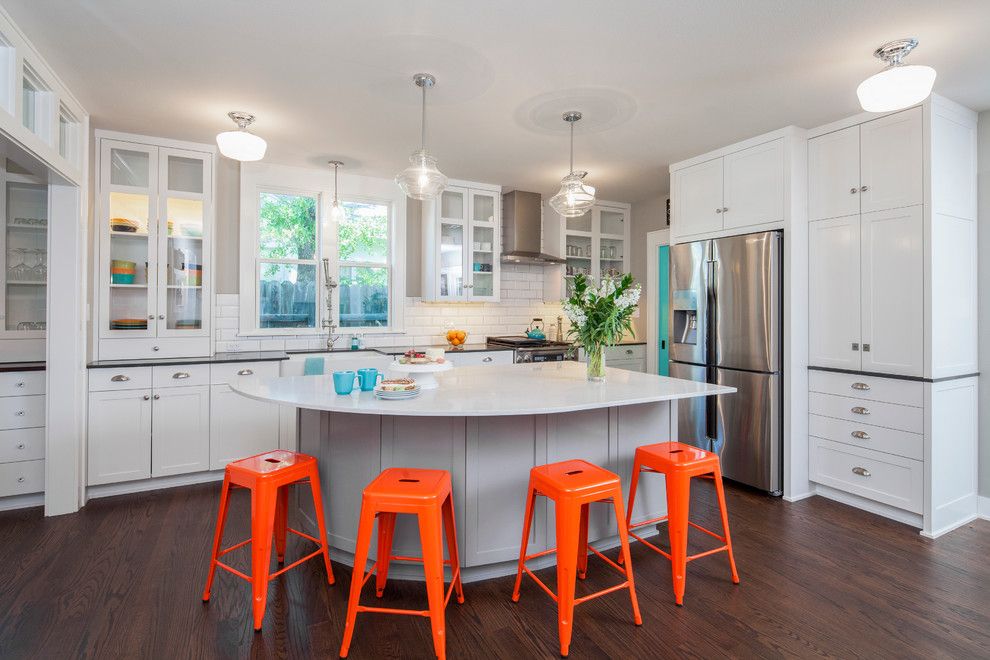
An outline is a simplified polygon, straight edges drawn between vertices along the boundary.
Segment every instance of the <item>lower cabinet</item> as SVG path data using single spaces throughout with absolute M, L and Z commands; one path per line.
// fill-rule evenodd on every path
M 227 464 L 235 460 L 277 448 L 279 440 L 279 407 L 275 404 L 257 401 L 242 396 L 225 384 L 212 386 L 210 400 L 211 410 L 209 428 L 209 467 L 213 470 L 223 469 Z
M 88 485 L 95 485 L 149 478 L 151 474 L 152 392 L 149 388 L 133 390 L 90 392 L 88 415 Z
M 497 365 L 512 364 L 514 355 L 513 351 L 477 351 L 467 352 L 447 351 L 445 356 L 454 366 L 491 365 Z
M 152 397 L 152 431 L 151 476 L 158 477 L 208 470 L 210 462 L 209 443 L 203 440 L 209 438 L 210 422 L 210 387 L 206 385 L 163 388 L 155 391 Z
M 641 372 L 646 372 L 646 344 L 619 344 L 614 346 L 605 347 L 605 361 L 606 367 Z M 579 361 L 587 363 L 587 354 L 582 347 L 579 352 Z
M 44 371 L 27 372 L 8 372 L 0 374 L 0 497 L 38 493 L 44 490 L 45 427 L 46 419 L 45 401 L 46 375 Z

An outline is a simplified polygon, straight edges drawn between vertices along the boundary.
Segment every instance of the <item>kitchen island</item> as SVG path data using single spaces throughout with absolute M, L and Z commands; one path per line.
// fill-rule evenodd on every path
M 626 493 L 636 446 L 677 438 L 676 400 L 735 392 L 733 388 L 608 368 L 605 383 L 587 382 L 584 365 L 573 362 L 550 363 L 463 367 L 438 375 L 440 387 L 406 401 L 377 400 L 370 391 L 340 397 L 334 393 L 332 376 L 306 376 L 262 379 L 245 378 L 231 387 L 247 397 L 298 407 L 298 448 L 319 459 L 328 535 L 334 559 L 349 563 L 354 549 L 362 489 L 384 468 L 396 466 L 450 470 L 464 581 L 515 573 L 529 471 L 534 466 L 577 457 L 619 473 Z M 664 477 L 656 475 L 641 479 L 633 522 L 665 514 Z M 592 507 L 588 537 L 599 549 L 619 543 L 609 506 Z M 555 545 L 552 508 L 540 500 L 536 510 L 529 553 Z M 415 519 L 400 517 L 395 528 L 394 554 L 419 556 L 419 539 Z M 395 565 L 395 577 L 419 577 L 419 565 Z M 312 511 L 302 509 L 304 519 L 312 525 Z M 544 566 L 553 562 L 553 555 L 542 558 Z

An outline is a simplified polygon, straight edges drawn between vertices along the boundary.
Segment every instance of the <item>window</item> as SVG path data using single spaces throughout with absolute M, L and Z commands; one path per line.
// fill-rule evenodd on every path
M 390 284 L 389 253 L 389 207 L 385 204 L 357 202 L 341 202 L 344 215 L 338 227 L 338 251 L 339 293 L 339 325 L 343 328 L 387 327 L 389 319 L 388 313 Z
M 318 287 L 317 280 L 317 197 L 261 191 L 258 202 L 258 262 L 259 328 L 317 328 L 316 304 Z
M 240 304 L 239 335 L 322 335 L 327 317 L 324 259 L 338 285 L 333 294 L 332 316 L 339 333 L 402 333 L 405 290 L 405 197 L 392 180 L 350 175 L 339 176 L 342 217 L 335 227 L 329 224 L 333 179 L 326 171 L 262 163 L 241 164 L 240 231 Z

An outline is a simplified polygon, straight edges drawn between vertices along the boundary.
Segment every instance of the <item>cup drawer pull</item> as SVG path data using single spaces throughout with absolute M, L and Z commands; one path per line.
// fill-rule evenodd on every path
M 237 375 L 243 376 L 252 375 L 254 374 L 253 370 L 249 369 L 242 369 L 237 372 Z
M 484 358 L 483 359 L 482 361 L 486 363 L 491 363 L 493 360 L 493 358 L 489 356 Z
M 857 406 L 852 408 L 851 407 L 851 412 L 855 414 L 864 415 L 869 415 L 870 411 L 867 407 Z
M 852 437 L 859 439 L 866 440 L 871 439 L 871 436 L 866 432 L 857 430 L 851 433 Z
M 852 472 L 856 475 L 866 477 L 870 477 L 871 475 L 870 471 L 866 468 L 857 466 L 852 468 Z
M 862 391 L 868 391 L 871 389 L 869 385 L 865 383 L 860 382 L 856 382 L 851 385 L 852 389 Z
M 121 374 L 112 377 L 110 382 L 126 382 L 130 380 L 129 376 Z
M 174 379 L 188 379 L 190 376 L 190 374 L 186 372 L 177 372 L 172 375 L 173 380 Z

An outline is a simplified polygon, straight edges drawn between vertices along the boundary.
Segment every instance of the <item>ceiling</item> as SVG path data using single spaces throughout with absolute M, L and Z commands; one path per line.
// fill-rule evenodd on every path
M 428 144 L 447 176 L 551 193 L 567 169 L 567 126 L 558 117 L 563 110 L 583 110 L 586 118 L 576 127 L 575 168 L 587 170 L 602 199 L 635 202 L 667 191 L 667 164 L 789 124 L 812 127 L 859 112 L 855 86 L 880 68 L 871 51 L 886 40 L 915 35 L 921 44 L 908 60 L 937 68 L 935 91 L 977 110 L 990 109 L 990 50 L 984 45 L 990 10 L 987 0 L 862 0 L 526 1 L 250 0 L 0 0 L 8 11 L 91 114 L 92 126 L 204 142 L 232 126 L 224 113 L 243 109 L 259 116 L 253 130 L 269 142 L 268 161 L 321 167 L 330 158 L 343 160 L 348 171 L 390 177 L 402 169 L 419 140 L 419 90 L 410 82 L 414 72 L 431 71 L 439 80 L 428 99 Z

